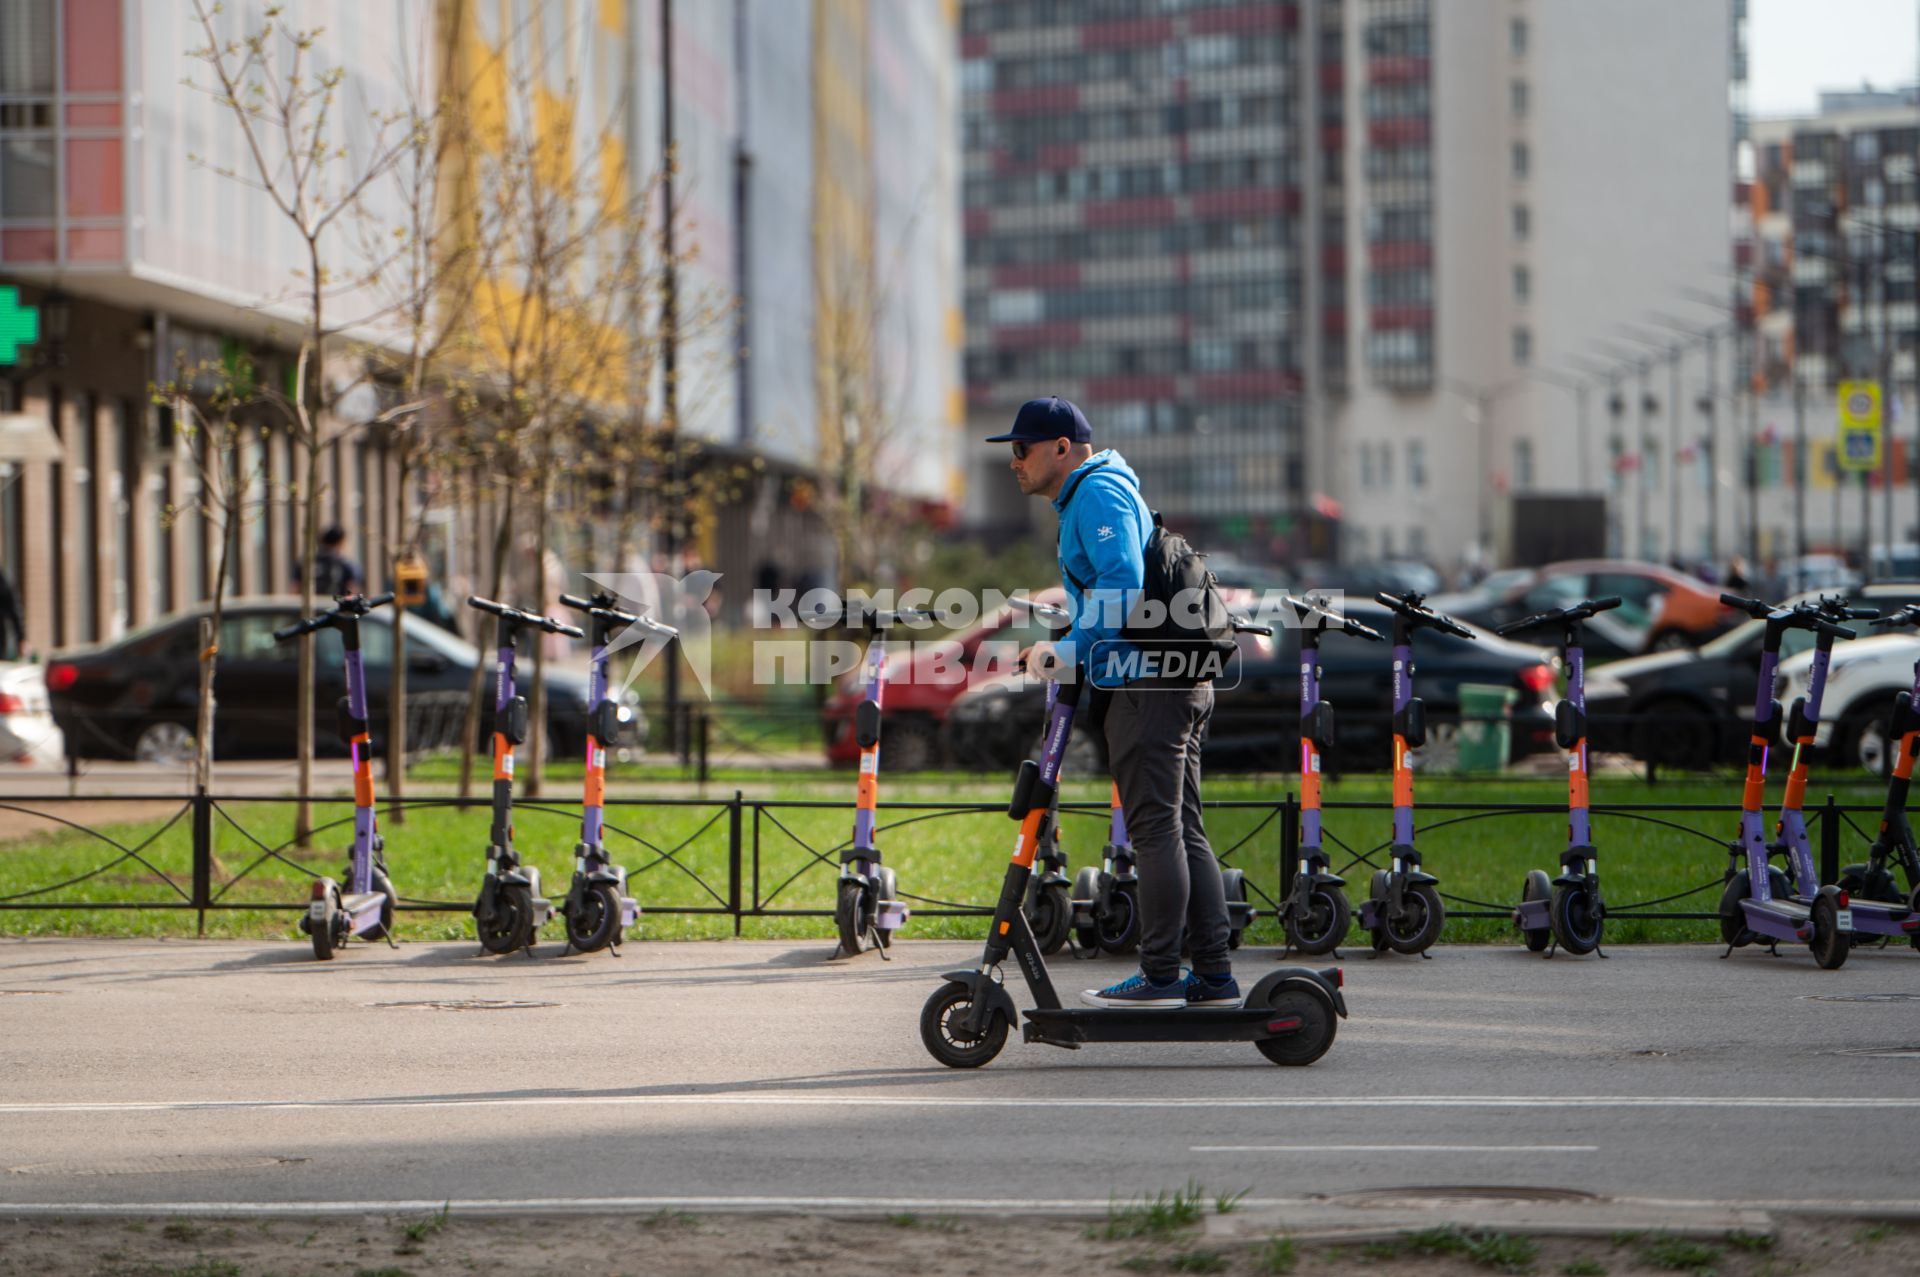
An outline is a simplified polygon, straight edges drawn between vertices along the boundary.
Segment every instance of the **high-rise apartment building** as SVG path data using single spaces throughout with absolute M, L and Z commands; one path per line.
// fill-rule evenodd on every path
M 1079 395 L 1100 434 L 1136 462 L 1156 506 L 1223 543 L 1278 557 L 1423 557 L 1442 564 L 1512 552 L 1507 499 L 1513 492 L 1606 491 L 1613 459 L 1644 452 L 1642 440 L 1608 438 L 1606 375 L 1640 349 L 1632 326 L 1707 323 L 1692 292 L 1728 289 L 1739 1 L 1678 6 L 1646 0 L 1594 5 L 1538 0 L 973 0 L 962 9 L 969 392 L 974 418 L 994 422 L 1033 393 Z M 1016 513 L 990 472 L 973 511 L 984 519 Z M 1641 432 L 1665 450 L 1664 417 Z

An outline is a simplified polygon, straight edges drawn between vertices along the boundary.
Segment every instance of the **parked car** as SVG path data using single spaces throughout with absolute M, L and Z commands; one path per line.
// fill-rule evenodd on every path
M 1007 604 L 957 636 L 936 637 L 940 631 L 899 629 L 887 659 L 881 763 L 886 770 L 923 770 L 943 762 L 942 728 L 950 706 L 972 684 L 1011 671 L 1020 650 L 1048 637 L 1048 631 L 1026 611 Z M 855 710 L 866 694 L 864 668 L 842 677 L 821 711 L 827 761 L 848 767 L 858 761 L 860 752 L 854 727 Z M 1066 592 L 1058 586 L 1032 593 L 1035 602 L 1064 605 Z
M 1880 774 L 1888 764 L 1889 726 L 1894 695 L 1913 688 L 1915 660 L 1920 660 L 1920 636 L 1909 630 L 1885 633 L 1871 629 L 1868 621 L 1847 622 L 1863 638 L 1834 644 L 1814 747 L 1837 765 Z M 1809 692 L 1814 636 L 1797 633 L 1794 655 L 1782 657 L 1776 679 L 1776 694 L 1784 708 Z M 1920 599 L 1920 582 L 1865 587 L 1860 601 L 1886 615 Z
M 0 662 L 0 762 L 54 766 L 63 757 L 62 734 L 52 718 L 43 666 L 34 663 Z
M 1765 622 L 1751 618 L 1695 651 L 1668 651 L 1615 662 L 1587 673 L 1585 693 L 1594 751 L 1623 752 L 1645 760 L 1674 767 L 1700 767 L 1741 758 L 1750 735 Z M 1850 596 L 1855 603 L 1888 612 L 1920 599 L 1920 584 L 1869 587 Z M 1813 647 L 1814 635 L 1795 629 L 1782 637 L 1782 669 Z M 1836 659 L 1861 643 L 1856 640 L 1836 646 Z M 1807 593 L 1788 600 L 1791 605 L 1819 595 Z
M 1473 641 L 1422 629 L 1414 637 L 1419 693 L 1427 708 L 1429 743 L 1421 762 L 1442 766 L 1456 744 L 1460 684 L 1473 683 L 1512 687 L 1518 695 L 1512 714 L 1512 758 L 1552 748 L 1552 699 L 1557 678 L 1551 652 L 1482 632 Z M 1299 631 L 1281 625 L 1272 644 L 1252 649 L 1243 641 L 1238 685 L 1220 687 L 1204 754 L 1207 766 L 1246 770 L 1284 770 L 1298 766 Z M 1353 769 L 1387 767 L 1391 749 L 1391 657 L 1384 645 L 1331 633 L 1321 641 L 1322 693 L 1336 708 L 1339 743 L 1328 765 Z M 1012 675 L 982 682 L 955 699 L 947 715 L 948 753 L 961 765 L 995 769 L 1017 766 L 1040 734 L 1044 708 L 1043 686 L 1038 680 Z M 1104 744 L 1078 728 L 1068 754 L 1069 775 L 1105 770 Z M 1386 634 L 1391 616 L 1376 604 L 1349 598 L 1345 611 Z
M 1491 630 L 1534 613 L 1566 606 L 1586 598 L 1620 596 L 1623 606 L 1590 619 L 1584 627 L 1588 660 L 1597 663 L 1649 652 L 1694 648 L 1732 627 L 1740 616 L 1720 603 L 1717 588 L 1697 579 L 1656 564 L 1622 560 L 1583 560 L 1549 564 L 1495 598 L 1451 597 L 1433 602 L 1458 618 Z
M 175 762 L 191 758 L 197 717 L 199 629 L 209 607 L 175 614 L 112 643 L 54 654 L 45 675 L 53 716 L 76 756 Z M 215 757 L 288 757 L 294 753 L 293 717 L 297 698 L 298 642 L 276 642 L 272 633 L 299 617 L 298 596 L 271 596 L 236 600 L 226 605 L 217 637 Z M 409 697 L 463 700 L 480 653 L 474 646 L 415 615 L 406 614 Z M 548 666 L 546 673 L 548 756 L 577 753 L 583 748 L 588 684 L 583 673 Z M 318 752 L 344 752 L 337 730 L 337 702 L 345 693 L 341 637 L 330 628 L 315 634 L 315 741 Z M 381 608 L 361 621 L 361 635 L 372 729 L 377 739 L 385 737 L 393 651 L 392 608 Z M 531 658 L 523 651 L 520 669 L 523 689 L 531 690 Z
M 1828 553 L 1816 553 L 1791 558 L 1781 563 L 1773 590 L 1776 595 L 1783 596 L 1822 591 L 1843 593 L 1856 589 L 1861 583 L 1861 576 L 1848 566 L 1843 557 Z

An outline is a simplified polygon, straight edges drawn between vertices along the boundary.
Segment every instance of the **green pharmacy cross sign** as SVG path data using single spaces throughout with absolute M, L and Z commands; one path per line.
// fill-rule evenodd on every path
M 18 289 L 0 285 L 0 366 L 17 364 L 21 347 L 35 344 L 39 337 L 39 315 L 37 310 L 20 302 Z

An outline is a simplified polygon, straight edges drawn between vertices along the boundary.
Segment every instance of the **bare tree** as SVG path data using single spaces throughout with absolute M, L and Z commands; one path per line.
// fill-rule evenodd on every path
M 331 299 L 364 284 L 364 271 L 348 269 L 339 245 L 345 219 L 359 207 L 365 193 L 405 155 L 411 122 L 403 111 L 368 111 L 368 138 L 363 148 L 348 147 L 339 98 L 345 73 L 341 67 L 319 65 L 319 28 L 298 28 L 282 21 L 283 5 L 268 6 L 257 27 L 224 40 L 215 27 L 221 4 L 193 0 L 194 12 L 207 43 L 188 52 L 212 77 L 205 87 L 239 127 L 247 158 L 244 170 L 209 166 L 266 197 L 299 240 L 303 259 L 294 298 L 301 324 L 290 427 L 305 463 L 298 494 L 301 499 L 301 592 L 303 613 L 313 611 L 320 500 L 320 457 L 345 432 L 336 415 L 340 396 L 351 387 L 334 384 L 327 361 L 339 333 L 375 319 L 366 313 L 335 324 L 327 311 Z M 299 656 L 296 731 L 299 800 L 295 822 L 295 841 L 304 846 L 309 838 L 314 738 L 314 665 L 311 645 L 302 645 Z

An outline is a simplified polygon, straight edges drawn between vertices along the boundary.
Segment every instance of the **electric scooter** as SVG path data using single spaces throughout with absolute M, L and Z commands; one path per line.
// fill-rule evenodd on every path
M 1057 793 L 1040 836 L 1036 873 L 1030 878 L 1024 908 L 1042 953 L 1051 956 L 1065 944 L 1074 916 L 1074 903 L 1069 895 L 1068 858 L 1062 844 Z M 1038 603 L 1024 596 L 1010 600 L 1043 622 L 1053 639 L 1058 639 L 1070 627 L 1070 613 L 1064 608 Z M 1045 714 L 1049 719 L 1058 691 L 1058 683 L 1048 680 L 1045 690 Z
M 1536 614 L 1497 629 L 1502 637 L 1548 626 L 1559 627 L 1560 645 L 1568 674 L 1568 695 L 1555 708 L 1555 740 L 1568 754 L 1569 841 L 1561 856 L 1560 875 L 1550 881 L 1545 871 L 1531 869 L 1524 878 L 1521 902 L 1512 915 L 1528 949 L 1551 958 L 1560 947 L 1575 955 L 1600 952 L 1605 912 L 1591 830 L 1588 737 L 1584 700 L 1584 657 L 1582 622 L 1596 614 L 1622 605 L 1620 597 L 1610 596 Z
M 951 1068 L 973 1068 L 985 1065 L 1001 1053 L 1012 1025 L 1021 1023 L 1024 1041 L 1075 1049 L 1088 1042 L 1252 1041 L 1265 1057 L 1280 1065 L 1307 1065 L 1320 1058 L 1334 1042 L 1338 1018 L 1346 1015 L 1340 969 L 1279 968 L 1256 982 L 1239 1008 L 1069 1008 L 1062 1005 L 1021 906 L 1049 809 L 1052 804 L 1080 690 L 1076 683 L 1063 685 L 1050 714 L 1040 759 L 1022 763 L 1008 813 L 1020 823 L 1020 833 L 991 921 L 979 967 L 945 973 L 945 983 L 928 998 L 920 1018 L 921 1040 L 936 1060 Z M 999 967 L 1010 954 L 1015 956 L 1036 1005 L 1022 1015 L 1001 980 Z
M 513 844 L 512 803 L 515 746 L 525 742 L 529 724 L 528 701 L 515 690 L 515 659 L 520 630 L 529 629 L 581 638 L 584 631 L 561 621 L 472 595 L 467 605 L 498 617 L 497 682 L 493 738 L 492 822 L 483 887 L 473 910 L 483 951 L 497 955 L 530 949 L 552 912 L 551 902 L 542 896 L 538 868 L 523 865 Z
M 563 593 L 559 602 L 591 617 L 591 647 L 581 841 L 575 847 L 574 871 L 568 894 L 560 906 L 570 949 L 588 953 L 609 947 L 616 957 L 627 927 L 636 924 L 640 911 L 636 900 L 627 894 L 627 870 L 611 861 L 603 842 L 606 755 L 607 746 L 617 744 L 631 734 L 632 711 L 610 697 L 608 646 L 616 631 L 635 626 L 673 638 L 678 630 L 646 617 L 617 609 L 618 596 L 604 590 L 587 599 Z
M 1380 592 L 1375 599 L 1393 612 L 1393 815 L 1391 868 L 1372 873 L 1369 898 L 1361 905 L 1361 926 L 1369 931 L 1375 954 L 1387 950 L 1430 957 L 1426 951 L 1439 936 L 1446 916 L 1436 886 L 1438 878 L 1423 871 L 1415 845 L 1412 752 L 1427 742 L 1423 702 L 1414 695 L 1412 636 L 1420 628 L 1430 628 L 1459 637 L 1474 639 L 1475 633 L 1448 617 L 1424 606 L 1424 595 L 1412 592 L 1400 597 Z
M 888 630 L 900 622 L 916 623 L 931 620 L 931 614 L 915 609 L 888 611 L 866 609 L 859 618 L 870 633 L 865 669 L 866 695 L 855 712 L 856 737 L 862 751 L 858 768 L 855 820 L 851 845 L 842 852 L 835 913 L 841 953 L 855 957 L 871 944 L 884 958 L 894 932 L 908 919 L 909 909 L 898 897 L 895 870 L 882 864 L 881 853 L 875 841 L 883 699 L 886 681 L 885 645 Z
M 1806 702 L 1795 701 L 1793 729 L 1795 759 L 1780 827 L 1782 842 L 1767 842 L 1763 810 L 1768 752 L 1778 738 L 1780 708 L 1772 693 L 1783 635 L 1790 629 L 1804 629 L 1830 638 L 1853 639 L 1853 632 L 1824 618 L 1818 603 L 1805 603 L 1792 608 L 1776 607 L 1760 600 L 1722 594 L 1721 602 L 1765 621 L 1739 837 L 1729 845 L 1729 863 L 1718 911 L 1725 957 L 1758 938 L 1777 954 L 1777 942 L 1787 940 L 1808 944 L 1819 966 L 1834 970 L 1844 963 L 1851 943 L 1848 898 L 1835 886 L 1819 887 L 1799 805 L 1806 779 L 1805 758 L 1813 738 L 1813 726 L 1802 722 Z M 1815 652 L 1814 679 L 1822 682 L 1831 649 Z M 1795 881 L 1769 863 L 1774 854 L 1786 854 Z M 1737 867 L 1744 854 L 1746 869 Z
M 1861 910 L 1868 901 L 1903 902 L 1913 914 L 1920 915 L 1920 853 L 1905 811 L 1917 756 L 1920 756 L 1920 660 L 1916 660 L 1914 688 L 1895 695 L 1887 738 L 1900 742 L 1890 778 L 1882 818 L 1866 863 L 1844 867 L 1838 885 L 1852 897 L 1857 931 L 1870 931 L 1861 925 Z M 1920 626 L 1920 604 L 1910 604 L 1889 616 L 1872 621 L 1874 627 L 1884 630 Z M 1891 867 L 1896 863 L 1905 875 L 1907 894 L 1903 897 Z M 1913 947 L 1920 948 L 1920 932 L 1912 936 Z
M 1795 761 L 1788 780 L 1779 827 L 1780 837 L 1795 848 L 1791 861 L 1797 868 L 1802 858 L 1810 868 L 1814 862 L 1803 812 L 1809 755 L 1818 724 L 1835 634 L 1824 629 L 1818 633 L 1808 692 L 1788 712 L 1795 745 Z M 1852 929 L 1851 945 L 1863 943 L 1867 937 L 1920 939 L 1920 917 L 1904 899 L 1892 901 L 1857 898 L 1843 882 L 1838 885 L 1841 922 Z M 1816 605 L 1822 618 L 1837 625 L 1840 633 L 1852 633 L 1841 621 L 1877 618 L 1876 609 L 1848 607 L 1840 597 L 1822 597 Z M 1803 879 L 1797 899 L 1812 895 Z
M 1294 950 L 1314 956 L 1336 951 L 1351 926 L 1351 908 L 1344 891 L 1344 880 L 1332 872 L 1322 839 L 1321 783 L 1323 758 L 1336 742 L 1336 728 L 1332 704 L 1320 698 L 1319 646 L 1323 632 L 1332 629 L 1379 643 L 1384 637 L 1368 626 L 1332 611 L 1319 598 L 1287 598 L 1300 623 L 1301 669 L 1300 733 L 1301 753 L 1300 853 L 1290 890 L 1279 911 L 1286 939 L 1282 954 Z
M 333 608 L 275 631 L 274 638 L 282 642 L 326 628 L 338 629 L 342 639 L 347 694 L 339 703 L 339 731 L 350 750 L 353 765 L 355 817 L 354 838 L 343 889 L 338 881 L 324 876 L 313 881 L 309 906 L 298 927 L 310 937 L 316 959 L 330 960 L 352 935 L 385 940 L 391 945 L 397 900 L 384 860 L 384 840 L 377 831 L 365 672 L 359 632 L 360 619 L 395 597 L 390 591 L 370 599 L 358 594 L 339 598 Z

